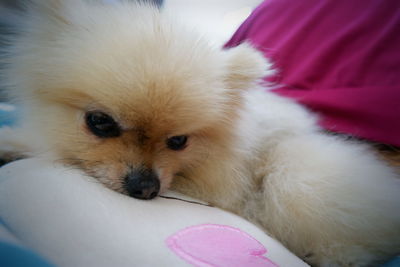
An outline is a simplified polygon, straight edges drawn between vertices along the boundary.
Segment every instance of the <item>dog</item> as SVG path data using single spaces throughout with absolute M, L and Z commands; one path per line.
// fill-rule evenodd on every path
M 151 199 L 170 188 L 241 216 L 258 225 L 308 263 L 317 266 L 369 266 L 381 263 L 400 252 L 400 182 L 396 171 L 378 158 L 368 145 L 325 134 L 317 125 L 317 117 L 298 104 L 274 94 L 260 80 L 273 73 L 270 63 L 248 43 L 226 50 L 211 45 L 202 37 L 178 23 L 169 15 L 141 2 L 121 1 L 112 5 L 88 0 L 37 0 L 30 3 L 21 32 L 7 51 L 7 66 L 3 74 L 10 95 L 23 107 L 21 129 L 0 132 L 2 144 L 9 144 L 3 154 L 12 152 L 12 144 L 19 144 L 17 152 L 42 156 L 82 170 L 111 189 L 139 199 Z

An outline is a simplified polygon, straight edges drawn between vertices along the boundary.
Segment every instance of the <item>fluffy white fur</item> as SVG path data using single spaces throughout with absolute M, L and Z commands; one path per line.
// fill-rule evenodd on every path
M 116 141 L 103 149 L 91 152 L 104 144 L 82 132 L 84 111 L 94 107 L 110 110 L 128 130 L 137 118 L 151 113 L 156 117 L 164 117 L 167 123 L 153 125 L 163 135 L 162 128 L 172 125 L 169 120 L 180 122 L 170 133 L 191 133 L 189 147 L 179 155 L 161 149 L 153 157 L 161 159 L 151 164 L 161 176 L 162 189 L 172 188 L 240 215 L 257 224 L 307 262 L 319 266 L 369 266 L 386 260 L 400 252 L 400 182 L 394 170 L 378 159 L 369 148 L 362 144 L 324 135 L 316 123 L 316 118 L 299 105 L 270 93 L 258 83 L 260 78 L 269 73 L 270 66 L 257 51 L 245 44 L 227 51 L 209 46 L 207 42 L 181 27 L 153 8 L 126 2 L 113 5 L 105 5 L 83 0 L 37 0 L 28 16 L 26 29 L 10 51 L 10 67 L 6 73 L 11 94 L 25 105 L 25 142 L 35 146 L 32 150 L 51 153 L 57 161 L 77 157 L 86 163 L 78 166 L 94 175 L 111 188 L 119 191 L 119 183 L 113 173 L 124 168 L 112 158 L 106 159 L 104 154 L 130 157 L 133 161 L 140 161 L 141 150 L 125 142 L 123 146 Z M 86 162 L 100 160 L 105 164 L 94 167 Z M 76 164 L 68 159 L 65 164 Z

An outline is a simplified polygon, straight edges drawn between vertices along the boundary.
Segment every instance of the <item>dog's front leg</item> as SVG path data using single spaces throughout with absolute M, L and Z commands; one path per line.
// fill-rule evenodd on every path
M 33 153 L 32 143 L 29 138 L 28 134 L 24 132 L 22 128 L 0 127 L 0 166 L 12 161 L 23 158 L 29 157 Z

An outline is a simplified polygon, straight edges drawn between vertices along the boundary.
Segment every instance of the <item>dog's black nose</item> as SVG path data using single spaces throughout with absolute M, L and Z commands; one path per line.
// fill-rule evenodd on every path
M 139 168 L 131 172 L 125 177 L 125 181 L 124 186 L 129 195 L 130 196 L 139 199 L 152 199 L 157 196 L 160 189 L 160 182 L 157 175 L 151 170 L 144 168 Z

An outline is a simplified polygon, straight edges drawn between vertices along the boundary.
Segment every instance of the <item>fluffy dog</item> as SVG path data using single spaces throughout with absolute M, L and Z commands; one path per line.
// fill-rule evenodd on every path
M 361 144 L 325 135 L 316 125 L 316 119 L 301 106 L 267 91 L 258 81 L 271 72 L 270 65 L 260 53 L 247 44 L 228 50 L 213 47 L 203 39 L 175 23 L 167 14 L 161 14 L 156 8 L 139 3 L 123 2 L 110 5 L 88 0 L 38 0 L 30 5 L 23 30 L 9 50 L 8 67 L 4 74 L 10 92 L 24 107 L 23 125 L 18 135 L 34 153 L 45 154 L 59 162 L 79 168 L 112 189 L 140 199 L 150 199 L 169 188 L 179 191 L 240 215 L 259 225 L 300 257 L 312 264 L 320 266 L 366 266 L 379 263 L 400 252 L 400 183 L 394 171 L 377 158 L 369 148 Z M 5 144 L 10 135 L 2 137 Z

